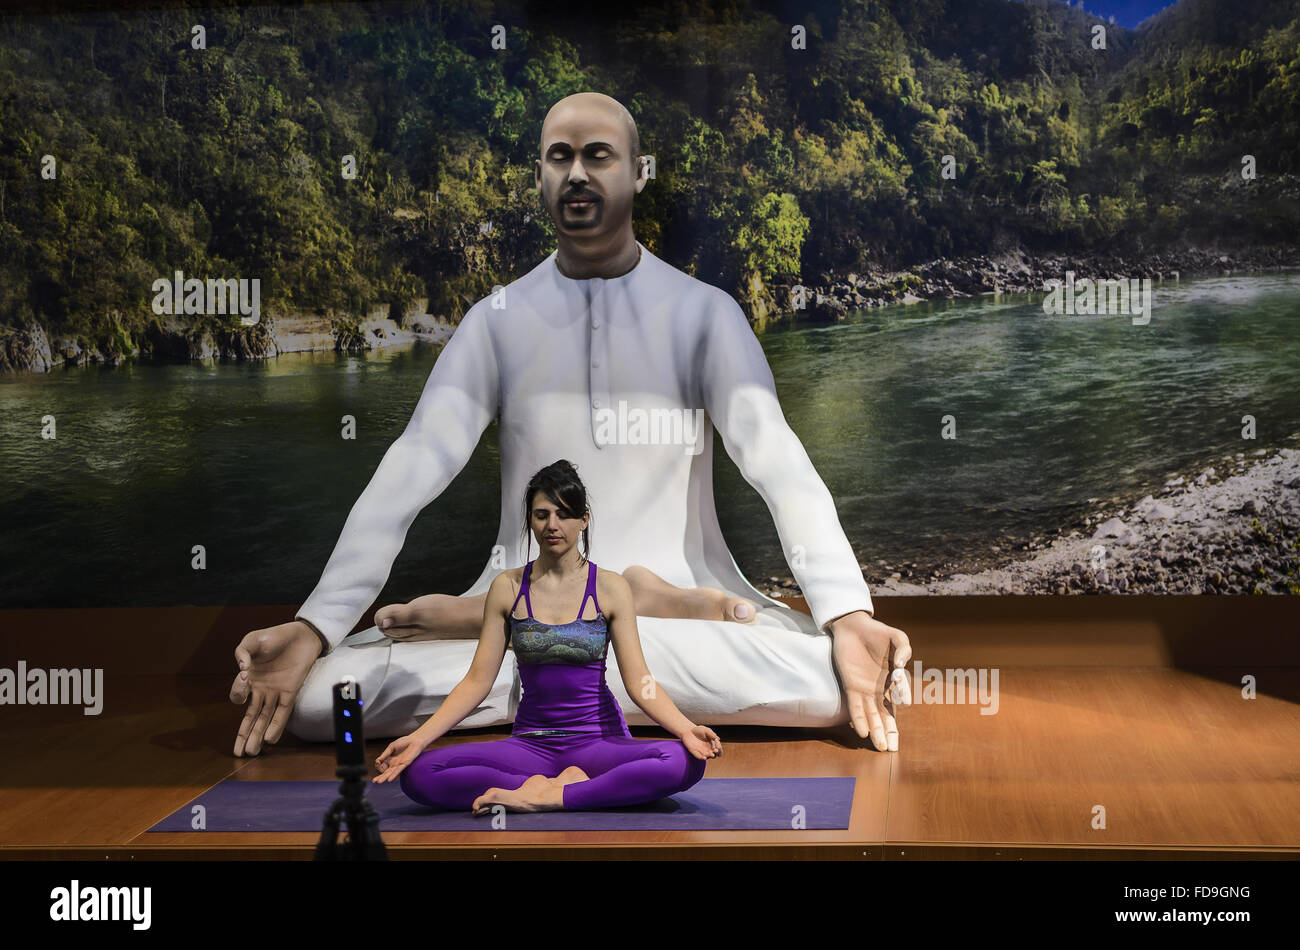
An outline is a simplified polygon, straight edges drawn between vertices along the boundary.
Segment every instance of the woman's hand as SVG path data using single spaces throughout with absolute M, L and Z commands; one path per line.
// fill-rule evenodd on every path
M 393 740 L 375 762 L 381 774 L 372 779 L 374 783 L 392 782 L 413 761 L 423 752 L 427 744 L 413 733 Z
M 688 732 L 681 736 L 681 740 L 689 752 L 697 758 L 705 759 L 722 755 L 722 746 L 720 738 L 709 727 L 702 725 L 694 725 Z

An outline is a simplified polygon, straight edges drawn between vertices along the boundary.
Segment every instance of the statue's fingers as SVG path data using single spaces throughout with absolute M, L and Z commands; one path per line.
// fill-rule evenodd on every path
M 239 756 L 244 755 L 249 738 L 263 700 L 263 692 L 259 690 L 253 690 L 252 696 L 240 725 L 234 747 L 234 755 Z
M 885 734 L 888 751 L 898 751 L 899 732 L 895 718 L 887 709 L 883 716 Z
M 253 755 L 259 754 L 262 748 L 265 733 L 275 708 L 275 701 L 271 691 L 262 691 L 264 698 L 257 718 L 254 722 L 250 734 L 249 741 L 246 747 Z
M 884 751 L 888 749 L 884 725 L 874 696 L 865 696 L 864 701 L 866 716 L 870 725 L 870 733 L 873 743 L 879 751 Z
M 275 707 L 273 715 L 265 734 L 265 742 L 272 744 L 277 743 L 281 737 L 284 729 L 292 713 L 295 698 L 283 692 L 276 692 L 272 697 Z
M 868 731 L 868 722 L 864 706 L 864 697 L 862 693 L 856 690 L 848 690 L 847 695 L 851 727 L 859 738 L 866 738 Z
M 251 664 L 251 656 L 248 650 L 241 644 L 235 647 L 234 655 L 240 671 L 234 678 L 230 694 L 231 701 L 237 704 L 242 704 L 247 700 L 249 692 L 249 671 Z
M 891 640 L 894 650 L 893 666 L 898 669 L 905 668 L 912 658 L 912 649 L 906 633 L 899 629 L 895 628 L 891 634 Z
M 235 675 L 229 694 L 230 702 L 242 705 L 248 698 L 250 688 L 246 671 L 242 671 Z
M 894 713 L 903 706 L 911 705 L 912 701 L 911 692 L 906 672 L 903 668 L 897 666 L 891 674 L 884 696 L 889 704 L 889 710 Z

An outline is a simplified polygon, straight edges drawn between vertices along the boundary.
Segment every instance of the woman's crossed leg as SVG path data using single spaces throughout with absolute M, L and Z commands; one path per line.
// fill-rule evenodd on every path
M 415 802 L 451 810 L 469 810 L 488 789 L 515 792 L 531 781 L 530 791 L 544 783 L 549 785 L 551 776 L 557 770 L 553 750 L 525 737 L 512 736 L 502 740 L 461 744 L 425 750 L 397 777 L 403 792 Z
M 566 811 L 619 807 L 653 802 L 693 787 L 704 776 L 706 761 L 693 756 L 678 739 L 646 740 L 620 736 L 564 738 L 565 750 L 559 757 L 566 765 L 582 770 L 587 779 L 564 784 L 560 789 L 562 806 Z
M 514 811 L 583 810 L 650 803 L 692 787 L 704 776 L 705 761 L 694 757 L 678 739 L 642 740 L 628 737 L 582 736 L 511 737 L 506 739 L 425 750 L 398 778 L 403 792 L 415 802 L 452 810 L 474 809 L 480 815 L 496 803 Z

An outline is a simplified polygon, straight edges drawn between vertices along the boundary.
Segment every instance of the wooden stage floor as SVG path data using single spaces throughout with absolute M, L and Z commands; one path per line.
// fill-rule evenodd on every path
M 1138 599 L 1066 598 L 952 598 L 948 605 L 880 603 L 879 616 L 907 631 L 925 668 L 999 668 L 997 714 L 982 716 L 979 705 L 923 703 L 914 681 L 914 705 L 901 711 L 899 752 L 881 754 L 843 728 L 805 729 L 715 725 L 727 751 L 709 764 L 708 777 L 853 776 L 857 787 L 847 830 L 672 832 L 493 832 L 385 833 L 384 840 L 394 859 L 830 859 L 834 860 L 1282 858 L 1300 857 L 1300 670 L 1294 662 L 1294 628 L 1258 611 L 1294 613 L 1286 598 L 1181 598 L 1192 603 L 1156 605 L 1166 619 L 1152 623 Z M 318 833 L 146 833 L 149 827 L 223 780 L 333 780 L 333 747 L 286 738 L 257 758 L 235 758 L 230 751 L 242 712 L 226 698 L 235 668 L 229 654 L 242 631 L 280 621 L 281 608 L 176 608 L 158 611 L 10 611 L 0 614 L 1 666 L 118 665 L 105 671 L 105 709 L 91 718 L 78 706 L 5 706 L 0 752 L 8 766 L 0 795 L 0 857 L 11 859 L 311 859 Z M 168 657 L 125 665 L 109 648 L 131 626 L 134 642 L 149 639 L 140 619 L 146 612 L 163 629 L 195 631 L 171 638 Z M 438 745 L 503 737 L 507 727 L 451 733 Z M 99 632 L 75 650 L 48 630 Z M 1242 698 L 1241 676 L 1256 677 L 1258 697 Z M 1216 656 L 1232 666 L 1185 665 Z M 388 740 L 367 743 L 371 763 Z M 662 730 L 634 727 L 637 737 L 663 736 Z M 1093 827 L 1098 806 L 1105 809 L 1105 828 Z M 1247 626 L 1226 631 L 1223 617 Z M 1077 626 L 1082 609 L 1090 635 Z

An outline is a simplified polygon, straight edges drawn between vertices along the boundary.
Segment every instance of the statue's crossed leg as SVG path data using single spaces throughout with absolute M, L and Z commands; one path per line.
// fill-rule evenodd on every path
M 632 591 L 637 616 L 731 621 L 751 625 L 757 616 L 754 604 L 713 587 L 678 588 L 642 566 L 633 564 L 622 573 Z M 392 625 L 382 632 L 391 639 L 409 642 L 436 639 L 477 639 L 481 634 L 487 592 L 472 596 L 461 596 L 437 593 L 419 596 L 405 605 L 390 605 L 380 609 L 375 615 L 376 625 L 391 621 Z
M 794 610 L 766 625 L 725 617 L 746 601 L 713 588 L 678 589 L 641 566 L 633 566 L 622 572 L 633 592 L 642 648 L 651 672 L 685 714 L 699 722 L 821 726 L 847 721 L 847 711 L 831 660 L 829 636 L 818 635 L 811 618 Z M 361 684 L 367 739 L 410 734 L 435 712 L 470 668 L 482 627 L 485 594 L 468 597 L 434 594 L 379 610 L 376 617 L 423 603 L 422 618 L 404 630 L 380 631 L 377 625 L 351 635 L 313 665 L 298 695 L 286 730 L 303 740 L 324 742 L 333 739 L 332 685 L 349 676 Z M 496 727 L 511 722 L 519 699 L 519 683 L 513 653 L 508 652 L 489 693 L 454 729 Z M 607 680 L 630 725 L 650 723 L 624 690 L 611 649 Z M 682 628 L 680 620 L 699 621 Z

